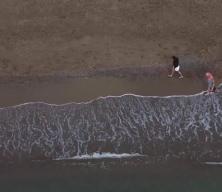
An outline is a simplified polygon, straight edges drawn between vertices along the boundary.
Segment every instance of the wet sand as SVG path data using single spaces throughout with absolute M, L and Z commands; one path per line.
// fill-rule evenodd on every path
M 30 102 L 38 102 L 40 101 L 55 104 L 62 104 L 70 102 L 85 102 L 90 100 L 95 99 L 101 96 L 117 96 L 129 93 L 146 96 L 157 96 L 180 95 L 185 95 L 194 94 L 200 92 L 204 89 L 206 89 L 204 82 L 198 79 L 192 79 L 186 78 L 182 79 L 174 78 L 160 78 L 142 77 L 138 78 L 134 77 L 129 78 L 107 77 L 91 77 L 87 78 L 68 78 L 41 80 L 37 80 L 21 82 L 16 81 L 9 83 L 0 83 L 0 106 L 2 107 L 15 105 Z

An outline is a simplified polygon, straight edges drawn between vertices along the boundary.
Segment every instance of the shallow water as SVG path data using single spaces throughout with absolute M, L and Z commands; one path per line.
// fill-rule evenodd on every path
M 107 96 L 109 95 L 116 96 L 128 93 L 131 93 L 139 95 L 152 96 L 159 96 L 193 94 L 201 91 L 204 89 L 204 85 L 203 81 L 196 79 L 188 79 L 186 78 L 182 79 L 172 78 L 174 79 L 166 78 L 127 78 L 105 77 L 90 77 L 92 78 L 68 79 L 45 80 L 39 81 L 32 81 L 23 83 L 19 83 L 13 82 L 9 84 L 1 83 L 0 86 L 0 106 L 9 106 L 23 103 L 28 102 L 37 101 L 41 101 L 49 103 L 60 104 L 71 102 L 82 102 L 94 99 L 101 96 Z
M 1 170 L 0 179 L 1 191 L 8 192 L 32 192 L 36 191 L 41 192 L 68 192 L 72 191 L 81 192 L 87 191 L 96 192 L 112 191 L 119 192 L 142 192 L 146 191 L 159 192 L 207 192 L 218 192 L 222 190 L 222 185 L 221 181 L 222 175 L 222 167 L 194 165 L 187 165 L 179 164 L 181 165 L 161 166 L 154 166 L 149 168 L 135 167 L 127 167 L 123 168 L 117 167 L 113 169 L 107 168 L 77 168 L 70 165 L 57 166 L 51 165 L 33 165 L 11 169 L 7 169 L 5 168 Z

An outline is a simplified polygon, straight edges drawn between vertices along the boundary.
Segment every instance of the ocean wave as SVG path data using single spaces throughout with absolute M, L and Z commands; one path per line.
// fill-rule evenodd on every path
M 205 162 L 202 164 L 209 165 L 216 165 L 216 166 L 220 165 L 221 167 L 222 163 L 222 162 Z
M 87 154 L 79 156 L 69 157 L 71 158 L 66 158 L 60 157 L 62 158 L 57 158 L 54 160 L 84 160 L 101 159 L 121 159 L 132 158 L 139 157 L 143 157 L 145 156 L 137 153 L 133 154 L 125 153 L 120 154 L 110 153 L 93 153 L 91 154 Z
M 166 160 L 171 158 L 190 159 L 200 161 L 222 160 L 222 152 L 221 148 L 222 140 L 222 97 L 221 93 L 205 95 L 199 93 L 195 95 L 185 96 L 151 97 L 128 94 L 120 96 L 112 96 L 102 97 L 95 100 L 83 103 L 70 103 L 62 105 L 54 105 L 38 102 L 19 105 L 11 107 L 0 108 L 0 160 L 4 162 L 9 160 L 14 161 L 49 159 L 80 157 L 86 154 L 95 154 L 99 153 L 106 154 L 138 154 L 145 155 L 149 158 Z

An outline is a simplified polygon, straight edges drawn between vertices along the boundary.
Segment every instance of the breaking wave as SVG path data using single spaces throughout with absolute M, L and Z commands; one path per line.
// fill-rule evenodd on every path
M 70 158 L 64 158 L 66 159 L 60 158 L 54 159 L 57 160 L 84 160 L 101 159 L 122 159 L 138 157 L 143 157 L 145 156 L 137 153 L 133 154 L 124 153 L 120 154 L 110 153 L 106 152 L 108 153 L 93 153 L 89 155 L 89 154 L 79 156 L 75 156 Z
M 222 161 L 222 94 L 218 93 L 206 95 L 200 93 L 195 95 L 187 96 L 151 97 L 141 96 L 128 94 L 120 96 L 116 96 L 102 97 L 92 101 L 83 103 L 70 103 L 62 105 L 52 105 L 38 102 L 34 103 L 28 103 L 16 106 L 3 108 L 0 109 L 0 160 L 4 162 L 9 160 L 14 161 L 49 159 L 62 159 L 99 157 L 98 154 L 118 158 L 124 154 L 131 156 L 135 154 L 145 155 L 148 158 L 166 160 L 173 158 L 184 159 L 190 159 L 200 161 Z

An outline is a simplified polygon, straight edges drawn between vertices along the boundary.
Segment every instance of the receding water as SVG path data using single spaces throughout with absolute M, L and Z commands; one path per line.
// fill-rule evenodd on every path
M 22 83 L 11 83 L 7 84 L 3 83 L 0 84 L 0 106 L 8 106 L 34 101 L 41 101 L 50 103 L 61 104 L 69 102 L 82 102 L 94 99 L 101 96 L 116 96 L 128 93 L 131 93 L 139 95 L 152 96 L 183 95 L 192 94 L 202 91 L 204 89 L 204 85 L 203 81 L 196 79 L 197 80 L 185 78 L 184 79 L 157 78 L 127 78 L 105 77 L 90 77 L 92 78 L 66 79 L 45 80 L 37 81 L 33 81 Z

